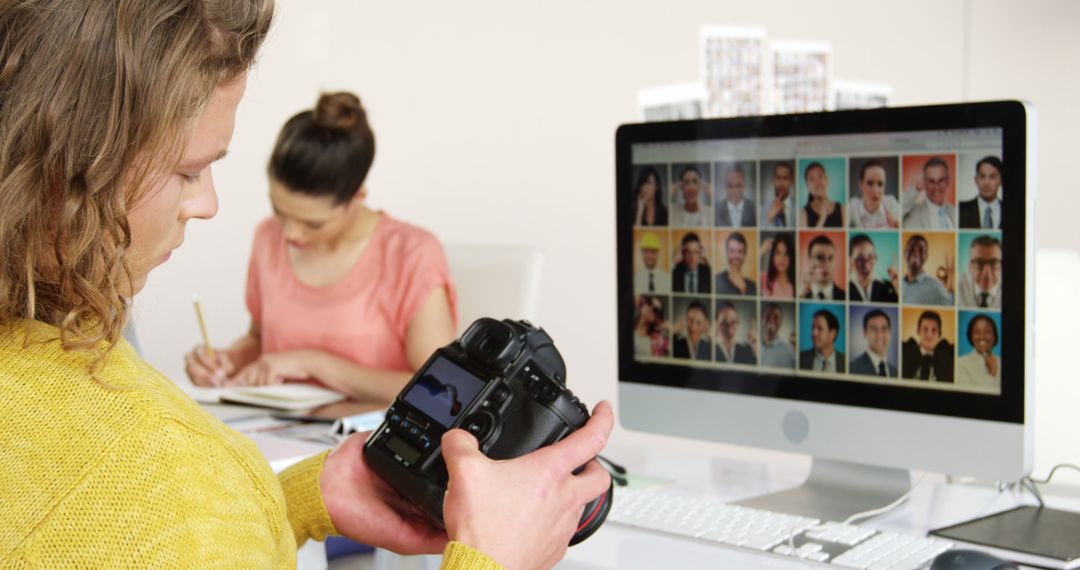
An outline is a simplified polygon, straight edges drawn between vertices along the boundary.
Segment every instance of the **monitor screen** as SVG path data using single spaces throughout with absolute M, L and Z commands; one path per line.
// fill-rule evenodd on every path
M 1024 150 L 1005 135 L 1016 124 L 999 108 L 973 112 L 940 106 L 937 111 L 889 110 L 623 126 L 618 143 L 619 340 L 621 381 L 1004 421 L 1021 421 L 1023 413 L 1025 235 Z

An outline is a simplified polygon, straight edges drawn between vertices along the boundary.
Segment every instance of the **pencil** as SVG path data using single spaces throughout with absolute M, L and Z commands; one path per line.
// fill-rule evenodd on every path
M 193 301 L 196 314 L 205 347 L 206 347 L 207 353 L 211 361 L 216 361 L 215 353 L 210 343 L 203 315 L 199 302 L 198 293 L 193 294 Z

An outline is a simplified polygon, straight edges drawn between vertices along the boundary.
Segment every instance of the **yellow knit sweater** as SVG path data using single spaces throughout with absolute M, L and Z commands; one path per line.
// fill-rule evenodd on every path
M 61 351 L 56 328 L 33 322 L 28 336 L 20 322 L 9 328 L 0 325 L 0 568 L 294 568 L 296 547 L 309 538 L 321 540 L 335 531 L 317 486 L 325 454 L 305 460 L 276 477 L 251 441 L 210 416 L 165 378 L 138 357 L 125 341 L 116 346 L 94 380 L 88 372 L 92 354 Z M 443 565 L 444 569 L 499 568 L 489 557 L 458 543 L 448 545 Z

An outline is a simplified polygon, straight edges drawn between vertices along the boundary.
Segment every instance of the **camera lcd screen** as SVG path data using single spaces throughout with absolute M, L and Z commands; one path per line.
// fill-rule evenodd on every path
M 478 377 L 440 355 L 427 368 L 422 371 L 404 397 L 404 400 L 444 427 L 449 428 L 463 411 L 486 385 L 486 381 Z
M 415 463 L 420 457 L 420 452 L 400 438 L 391 435 L 386 444 L 387 449 L 399 456 L 405 461 L 409 463 Z

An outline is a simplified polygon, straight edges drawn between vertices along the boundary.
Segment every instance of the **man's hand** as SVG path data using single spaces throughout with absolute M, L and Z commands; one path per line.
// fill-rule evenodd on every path
M 449 537 L 479 550 L 511 570 L 547 569 L 555 565 L 563 556 L 577 528 L 584 506 L 609 489 L 611 476 L 593 459 L 604 447 L 613 425 L 613 414 L 609 403 L 601 402 L 586 425 L 559 442 L 511 460 L 497 461 L 489 459 L 480 452 L 475 438 L 463 430 L 449 430 L 442 438 L 442 451 L 449 471 L 449 483 L 444 505 L 444 517 Z M 572 472 L 583 465 L 585 469 L 575 476 Z
M 368 468 L 362 457 L 362 448 L 370 432 L 351 436 L 343 442 L 326 458 L 320 482 L 324 503 L 335 527 L 344 535 L 362 542 L 403 554 L 442 553 L 447 541 L 445 533 L 434 526 L 418 507 L 402 496 Z

